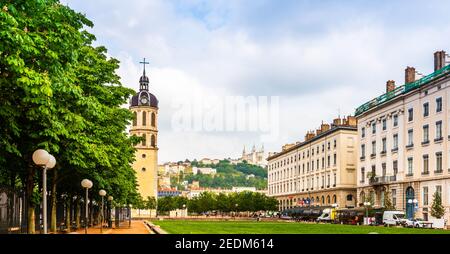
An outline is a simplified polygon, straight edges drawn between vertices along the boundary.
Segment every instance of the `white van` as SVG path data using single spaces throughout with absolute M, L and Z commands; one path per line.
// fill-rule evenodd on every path
M 384 211 L 383 216 L 383 223 L 385 226 L 390 225 L 401 225 L 406 221 L 405 217 L 405 213 L 402 211 Z

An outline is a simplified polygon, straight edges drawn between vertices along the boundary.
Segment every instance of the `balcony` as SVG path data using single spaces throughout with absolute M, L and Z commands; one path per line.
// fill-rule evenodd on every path
M 372 159 L 376 157 L 376 154 L 374 153 L 373 152 L 370 156 Z
M 380 152 L 381 157 L 382 156 L 385 156 L 386 154 L 386 150 L 384 150 Z
M 398 152 L 398 147 L 394 147 L 396 148 L 391 149 L 391 153 L 392 152 L 395 153 L 393 152 Z
M 395 175 L 393 176 L 376 176 L 372 178 L 369 178 L 369 184 L 372 185 L 382 185 L 397 181 L 396 180 L 396 176 Z
M 414 144 L 408 144 L 410 145 L 406 145 L 406 149 L 412 149 L 414 146 Z
M 360 159 L 362 161 L 366 160 L 365 159 L 365 156 L 361 156 Z
M 425 140 L 427 141 L 424 141 L 420 144 L 423 146 L 429 145 L 430 141 L 429 143 L 429 140 Z

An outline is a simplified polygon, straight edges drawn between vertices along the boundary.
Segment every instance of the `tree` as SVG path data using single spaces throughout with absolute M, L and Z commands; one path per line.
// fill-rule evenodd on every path
M 431 215 L 436 218 L 439 219 L 443 217 L 445 213 L 445 209 L 443 205 L 442 204 L 441 196 L 439 192 L 437 191 L 436 191 L 433 196 L 433 200 L 431 210 Z
M 100 46 L 94 47 L 95 36 L 87 32 L 84 28 L 93 26 L 92 22 L 83 15 L 61 4 L 56 0 L 24 1 L 2 1 L 0 13 L 0 109 L 0 176 L 6 175 L 10 184 L 25 189 L 28 209 L 28 233 L 34 233 L 34 216 L 35 207 L 40 201 L 39 185 L 42 181 L 40 169 L 33 164 L 30 156 L 37 148 L 44 148 L 56 157 L 58 163 L 53 174 L 48 174 L 52 192 L 58 200 L 62 194 L 68 196 L 67 200 L 78 200 L 83 195 L 80 185 L 81 178 L 89 178 L 95 183 L 91 193 L 98 193 L 98 189 L 105 189 L 118 203 L 127 204 L 137 202 L 136 181 L 134 172 L 130 165 L 133 161 L 135 150 L 132 146 L 141 140 L 136 137 L 128 137 L 125 131 L 132 118 L 131 112 L 121 107 L 134 92 L 121 86 L 116 71 L 120 65 L 117 60 L 106 56 L 106 48 Z M 56 199 L 52 199 L 52 210 L 56 209 Z

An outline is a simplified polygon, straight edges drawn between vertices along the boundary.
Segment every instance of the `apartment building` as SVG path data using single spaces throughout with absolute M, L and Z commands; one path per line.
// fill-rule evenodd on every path
M 350 116 L 343 119 L 335 118 L 332 124 L 322 124 L 320 128 L 315 131 L 306 133 L 304 142 L 284 145 L 281 152 L 271 154 L 268 158 L 268 196 L 275 197 L 279 202 L 279 209 L 282 210 L 298 206 L 330 206 L 334 204 L 340 207 L 354 207 L 356 203 L 356 180 L 357 146 L 357 127 L 356 118 Z
M 450 136 L 449 114 L 450 106 L 450 66 L 446 65 L 446 54 L 443 50 L 434 54 L 434 72 L 417 80 L 415 67 L 407 67 L 405 71 L 405 84 L 396 88 L 394 81 L 390 80 L 386 82 L 386 93 L 358 107 L 355 113 L 358 124 L 358 173 L 357 180 L 359 205 L 368 200 L 372 200 L 375 207 L 384 207 L 388 197 L 398 210 L 405 210 L 407 217 L 417 216 L 426 219 L 431 218 L 430 213 L 433 194 L 439 192 L 446 210 L 445 218 L 449 220 L 450 192 L 450 162 L 449 158 L 450 150 L 449 144 Z

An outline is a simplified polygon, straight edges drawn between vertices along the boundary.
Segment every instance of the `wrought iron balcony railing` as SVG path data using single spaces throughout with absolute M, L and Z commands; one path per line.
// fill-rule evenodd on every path
M 369 179 L 369 184 L 372 185 L 379 185 L 391 183 L 396 181 L 396 175 L 392 176 L 376 176 L 372 178 Z

